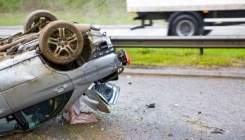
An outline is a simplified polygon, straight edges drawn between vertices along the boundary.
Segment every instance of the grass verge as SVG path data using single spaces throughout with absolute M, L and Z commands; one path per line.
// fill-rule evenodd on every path
M 199 49 L 172 49 L 164 48 L 160 49 L 156 48 L 127 48 L 125 49 L 129 55 L 131 59 L 131 64 L 133 65 L 146 66 L 184 66 L 205 67 L 225 67 L 229 66 L 238 67 L 244 67 L 245 65 L 245 50 L 243 49 L 204 49 L 204 55 L 200 55 Z M 117 48 L 117 50 L 123 49 L 121 48 Z

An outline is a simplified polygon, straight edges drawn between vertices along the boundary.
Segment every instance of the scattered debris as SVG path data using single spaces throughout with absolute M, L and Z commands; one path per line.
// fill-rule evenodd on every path
M 223 129 L 214 127 L 215 128 L 211 128 L 209 131 L 212 133 L 216 133 L 223 134 L 225 133 L 225 129 L 224 131 Z
M 77 100 L 68 110 L 66 116 L 66 120 L 71 124 L 84 123 L 88 123 L 97 122 L 97 120 L 94 116 L 93 114 L 82 113 L 81 110 L 81 104 L 80 100 Z
M 175 105 L 171 105 L 174 107 L 179 107 L 179 104 L 173 104 Z
M 196 124 L 198 121 L 199 120 L 188 120 L 186 121 L 192 125 Z
M 199 111 L 198 110 L 198 114 L 201 114 L 203 112 Z
M 145 106 L 149 107 L 147 108 L 155 108 L 155 103 L 151 103 Z
M 127 77 L 128 79 L 132 77 L 128 75 Z M 133 84 L 131 83 L 133 82 L 128 82 L 129 85 Z
M 169 132 L 168 136 L 171 137 L 174 135 L 170 133 Z

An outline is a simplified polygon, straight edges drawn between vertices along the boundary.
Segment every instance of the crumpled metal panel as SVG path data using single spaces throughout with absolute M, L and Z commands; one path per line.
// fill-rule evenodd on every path
M 9 56 L 5 56 L 3 57 L 5 58 L 1 59 L 0 64 L 0 71 L 4 69 L 19 63 L 25 60 L 29 59 L 38 55 L 34 49 L 33 51 L 29 51 L 22 54 Z
M 103 41 L 106 41 L 109 48 L 113 46 L 109 36 L 106 36 L 106 35 L 105 31 L 102 35 L 101 32 L 97 31 L 90 31 L 92 32 L 87 32 L 88 37 L 91 42 L 91 44 L 94 44 L 90 47 L 92 47 L 93 52 L 99 49 L 98 46 L 99 48 L 99 43 Z
M 6 63 L 5 62 L 8 63 L 12 64 L 14 66 L 8 66 L 0 71 L 0 87 L 2 91 L 4 91 L 8 89 L 21 84 L 25 82 L 33 79 L 37 77 L 42 75 L 46 69 L 40 61 L 41 60 L 37 57 L 33 59 L 24 61 L 20 63 L 19 62 L 22 58 L 22 60 L 25 58 L 21 57 L 23 58 L 16 57 L 16 58 L 10 60 L 12 61 L 4 61 L 4 63 L 3 65 L 1 62 L 0 66 L 2 66 Z
M 73 90 L 73 85 L 70 80 L 70 79 L 66 74 L 56 73 L 56 71 L 51 70 L 42 63 L 39 57 L 35 57 L 16 64 L 10 67 L 4 69 L 0 71 L 1 76 L 0 79 L 0 89 L 2 89 L 3 94 L 10 107 L 13 111 L 17 111 L 30 106 L 51 98 L 72 90 Z
M 109 54 L 100 58 L 95 59 L 90 61 L 86 63 L 81 67 L 71 71 L 73 72 L 63 72 L 65 73 L 71 78 L 74 85 L 74 91 L 72 96 L 69 102 L 71 104 L 66 105 L 66 107 L 62 110 L 64 111 L 70 108 L 68 107 L 82 95 L 88 88 L 92 83 L 111 74 L 112 72 L 117 71 L 117 70 L 119 66 L 119 62 L 116 54 L 112 53 L 113 54 Z M 96 71 L 95 74 L 89 73 L 85 73 L 86 72 L 91 69 L 93 69 L 93 70 L 97 69 L 97 73 Z M 81 75 L 81 73 L 83 73 L 85 74 Z M 90 74 L 92 75 L 87 75 Z

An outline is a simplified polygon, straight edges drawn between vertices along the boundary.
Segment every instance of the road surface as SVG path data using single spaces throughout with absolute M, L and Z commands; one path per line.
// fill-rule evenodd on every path
M 22 134 L 16 134 L 5 138 L 8 139 L 82 139 L 90 139 L 115 140 L 119 139 L 126 140 L 159 140 L 163 139 L 170 140 L 207 140 L 205 139 L 229 140 L 234 139 L 241 140 L 245 139 L 245 110 L 244 106 L 245 94 L 245 84 L 244 79 L 205 78 L 199 77 L 176 77 L 162 76 L 162 77 L 121 75 L 118 81 L 112 82 L 121 88 L 120 96 L 117 104 L 112 109 L 110 114 L 106 114 L 92 111 L 98 120 L 98 123 L 71 125 L 66 122 L 63 124 L 51 121 L 39 127 L 28 133 Z M 155 108 L 149 108 L 145 106 L 155 102 Z

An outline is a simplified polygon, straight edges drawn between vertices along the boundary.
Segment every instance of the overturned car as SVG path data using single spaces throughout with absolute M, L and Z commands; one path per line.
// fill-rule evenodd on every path
M 53 14 L 45 10 L 38 10 L 30 14 L 27 18 L 24 28 L 24 33 L 18 33 L 12 36 L 6 38 L 0 39 L 0 120 L 0 135 L 13 131 L 24 131 L 32 129 L 45 122 L 66 111 L 78 98 L 82 98 L 84 103 L 97 110 L 109 113 L 108 105 L 115 104 L 120 91 L 118 87 L 107 82 L 118 79 L 118 75 L 123 71 L 125 65 L 131 63 L 125 50 L 116 51 L 108 36 L 104 33 L 101 33 L 99 27 L 87 24 L 70 23 L 58 20 Z

